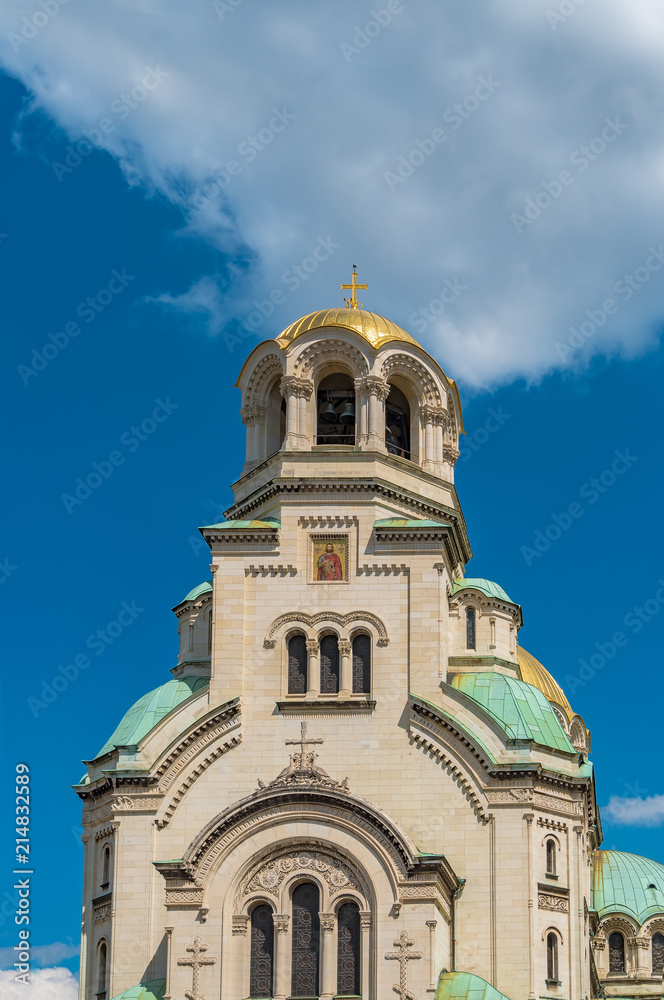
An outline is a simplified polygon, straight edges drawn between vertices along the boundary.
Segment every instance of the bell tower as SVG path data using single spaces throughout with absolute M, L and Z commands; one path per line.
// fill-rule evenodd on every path
M 245 619 L 253 601 L 246 591 L 255 573 L 265 582 L 264 600 L 283 612 L 285 602 L 321 615 L 326 607 L 346 616 L 359 607 L 374 612 L 391 603 L 398 615 L 393 624 L 405 649 L 403 660 L 418 679 L 418 689 L 439 700 L 441 679 L 446 676 L 447 596 L 471 555 L 464 519 L 454 486 L 454 470 L 462 424 L 458 387 L 410 335 L 392 321 L 361 308 L 356 298 L 357 278 L 354 272 L 346 307 L 313 312 L 254 349 L 240 372 L 241 413 L 246 429 L 246 460 L 224 523 L 201 529 L 211 547 L 213 572 L 223 573 L 224 587 L 215 586 L 217 609 L 212 613 L 219 644 L 225 643 L 223 674 L 215 666 L 221 646 L 213 645 L 212 693 L 221 699 L 240 694 L 247 638 L 229 657 L 228 639 L 233 613 Z M 308 637 L 309 656 L 317 657 L 319 638 L 316 632 Z M 351 690 L 347 676 L 338 691 Z M 237 605 L 233 611 L 233 587 L 237 589 Z M 321 681 L 307 693 L 320 692 Z

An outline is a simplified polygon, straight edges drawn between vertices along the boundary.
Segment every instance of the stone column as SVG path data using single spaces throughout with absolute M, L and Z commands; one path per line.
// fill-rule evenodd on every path
M 634 937 L 629 939 L 629 944 L 634 960 L 635 971 L 637 979 L 645 978 L 650 980 L 651 972 L 649 961 L 651 943 L 649 939 Z
M 275 1000 L 285 1000 L 290 995 L 289 962 L 289 949 L 290 941 L 288 932 L 289 926 L 289 914 L 274 914 L 273 922 L 275 933 L 276 971 L 275 994 Z
M 166 935 L 166 982 L 165 991 L 163 995 L 163 1000 L 171 1000 L 170 986 L 171 976 L 171 965 L 172 943 L 172 933 L 174 928 L 171 925 L 164 928 Z
M 349 698 L 352 692 L 352 648 L 350 640 L 340 640 L 338 644 L 340 657 L 340 687 L 339 696 L 342 698 Z
M 335 977 L 336 967 L 334 943 L 335 914 L 320 912 L 319 916 L 322 935 L 321 960 L 321 989 L 320 1000 L 332 1000 L 336 993 L 336 986 Z
M 371 949 L 370 947 L 371 929 L 372 920 L 370 911 L 360 911 L 361 951 L 361 993 L 363 1000 L 370 1000 Z
M 311 397 L 313 390 L 313 382 L 290 375 L 281 377 L 280 390 L 287 402 L 286 417 L 286 435 L 283 447 L 285 451 L 306 450 L 310 444 L 307 432 L 306 421 L 307 402 Z
M 313 639 L 306 642 L 308 656 L 307 671 L 307 687 L 306 700 L 316 700 L 319 694 L 320 678 L 319 649 L 319 643 L 317 639 Z
M 369 398 L 369 423 L 367 441 L 368 448 L 372 450 L 385 451 L 385 401 L 389 395 L 390 385 L 378 376 L 367 376 L 366 381 Z
M 437 475 L 442 475 L 443 469 L 443 431 L 446 412 L 441 406 L 426 404 L 421 409 L 421 418 L 424 428 L 424 455 L 421 463 L 422 468 Z
M 430 964 L 429 974 L 430 982 L 427 992 L 435 992 L 437 987 L 436 980 L 436 947 L 435 949 L 436 940 L 435 929 L 437 925 L 437 920 L 427 920 L 426 923 L 429 930 L 429 950 Z
M 522 816 L 526 823 L 526 840 L 527 844 L 526 857 L 527 861 L 528 903 L 528 925 L 529 947 L 528 951 L 529 959 L 529 1000 L 535 1000 L 535 969 L 534 960 L 535 920 L 533 887 L 535 883 L 533 868 L 533 847 L 532 842 L 534 813 L 527 813 Z
M 356 444 L 359 446 L 366 446 L 368 439 L 368 420 L 369 406 L 367 390 L 367 382 L 366 377 L 361 377 L 354 380 L 354 384 L 356 396 L 357 430 L 357 435 Z
M 247 429 L 246 438 L 246 458 L 244 470 L 248 470 L 261 463 L 264 457 L 263 452 L 263 433 L 265 416 L 267 411 L 264 407 L 253 406 L 242 408 L 240 412 L 244 424 Z

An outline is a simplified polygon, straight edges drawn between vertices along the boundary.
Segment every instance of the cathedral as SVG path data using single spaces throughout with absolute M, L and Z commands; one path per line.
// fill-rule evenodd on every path
M 354 272 L 345 306 L 306 315 L 250 352 L 238 378 L 247 454 L 225 521 L 199 528 L 210 549 L 210 575 L 175 605 L 180 650 L 170 678 L 135 702 L 91 760 L 75 790 L 82 801 L 85 851 L 79 1000 L 224 1000 L 361 998 L 367 1000 L 587 1000 L 598 997 L 661 997 L 664 968 L 664 865 L 633 854 L 603 849 L 588 728 L 547 669 L 518 643 L 523 609 L 498 583 L 463 575 L 472 552 L 453 476 L 463 425 L 457 385 L 411 335 L 392 322 L 361 307 Z

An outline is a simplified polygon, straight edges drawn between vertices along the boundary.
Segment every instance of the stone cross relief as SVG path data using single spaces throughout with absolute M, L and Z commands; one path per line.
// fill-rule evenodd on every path
M 408 969 L 408 961 L 416 959 L 421 959 L 424 954 L 420 951 L 410 951 L 414 944 L 414 940 L 408 938 L 406 932 L 402 932 L 397 940 L 393 942 L 396 952 L 385 952 L 385 959 L 398 961 L 400 965 L 400 980 L 399 985 L 393 985 L 393 991 L 399 996 L 400 1000 L 415 1000 L 415 995 L 407 989 Z
M 297 751 L 291 754 L 289 765 L 273 781 L 267 784 L 258 778 L 258 786 L 261 791 L 275 786 L 290 785 L 318 784 L 337 789 L 347 791 L 348 777 L 341 782 L 332 779 L 316 762 L 318 756 L 314 750 L 308 748 L 325 743 L 323 738 L 309 737 L 307 733 L 307 722 L 301 722 L 301 733 L 299 739 L 289 739 L 285 740 L 286 745 L 297 747 Z
M 309 745 L 324 744 L 323 738 L 307 738 L 307 722 L 301 722 L 301 739 L 289 739 L 285 740 L 286 745 L 300 746 L 300 752 L 293 755 L 293 764 L 298 770 L 313 769 L 314 763 L 317 755 L 313 752 L 308 752 L 305 748 Z
M 207 958 L 203 956 L 208 949 L 208 946 L 203 944 L 200 937 L 196 937 L 192 946 L 187 946 L 186 951 L 192 954 L 192 958 L 177 959 L 178 966 L 188 966 L 192 968 L 193 981 L 191 990 L 187 990 L 184 995 L 187 1000 L 206 1000 L 200 992 L 200 967 L 213 965 L 217 962 L 215 958 Z

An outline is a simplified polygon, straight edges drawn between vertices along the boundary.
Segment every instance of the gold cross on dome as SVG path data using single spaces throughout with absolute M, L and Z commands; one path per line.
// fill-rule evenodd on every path
M 341 284 L 341 290 L 347 289 L 351 289 L 351 297 L 347 299 L 344 296 L 344 300 L 348 308 L 358 308 L 358 305 L 356 293 L 358 289 L 367 289 L 369 284 L 357 284 L 357 270 L 356 265 L 353 265 L 352 279 L 351 284 Z M 359 307 L 362 307 L 362 303 L 359 303 Z

